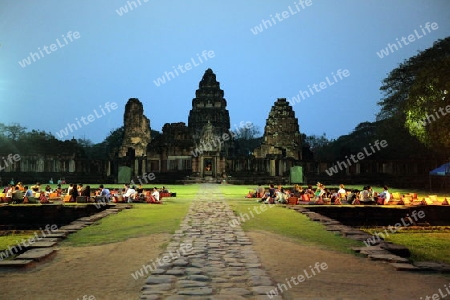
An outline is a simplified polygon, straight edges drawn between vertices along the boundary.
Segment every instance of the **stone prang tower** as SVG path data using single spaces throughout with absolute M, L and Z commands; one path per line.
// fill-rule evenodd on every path
M 188 127 L 195 141 L 198 141 L 204 127 L 210 122 L 214 128 L 215 133 L 218 134 L 228 133 L 230 126 L 230 119 L 228 110 L 226 108 L 227 102 L 224 98 L 224 91 L 220 89 L 220 83 L 216 80 L 216 76 L 211 69 L 207 69 L 204 74 L 202 79 L 199 84 L 199 89 L 196 90 L 196 96 L 192 101 L 192 108 L 189 113 L 188 122 Z
M 130 151 L 133 152 L 131 156 L 146 156 L 147 146 L 151 140 L 151 135 L 150 120 L 144 115 L 142 103 L 136 98 L 130 98 L 125 106 L 124 119 L 124 133 L 122 145 L 120 147 L 118 156 L 121 157 L 130 156 Z

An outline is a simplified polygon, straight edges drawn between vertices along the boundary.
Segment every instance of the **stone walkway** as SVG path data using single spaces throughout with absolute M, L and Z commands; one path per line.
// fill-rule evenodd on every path
M 147 270 L 150 274 L 146 281 L 141 293 L 141 299 L 168 299 L 172 300 L 191 299 L 269 299 L 266 293 L 276 287 L 273 281 L 262 267 L 249 239 L 240 226 L 230 226 L 230 221 L 236 217 L 221 194 L 217 192 L 217 185 L 207 184 L 201 186 L 201 192 L 197 195 L 179 229 L 175 233 L 171 242 L 163 254 L 155 261 L 147 265 Z M 273 296 L 270 298 L 281 299 L 283 298 Z

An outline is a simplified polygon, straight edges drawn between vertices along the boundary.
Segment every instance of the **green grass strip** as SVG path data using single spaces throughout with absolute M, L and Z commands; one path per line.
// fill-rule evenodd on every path
M 164 204 L 160 205 L 156 204 L 133 204 L 133 208 L 124 210 L 117 214 L 111 215 L 71 235 L 64 241 L 64 245 L 75 246 L 98 245 L 123 241 L 129 238 L 147 236 L 152 234 L 163 233 L 172 234 L 178 229 L 188 210 L 190 204 L 198 190 L 199 186 L 191 185 L 192 186 L 174 187 L 172 191 L 177 192 L 177 197 L 163 198 Z M 182 195 L 178 196 L 181 189 Z

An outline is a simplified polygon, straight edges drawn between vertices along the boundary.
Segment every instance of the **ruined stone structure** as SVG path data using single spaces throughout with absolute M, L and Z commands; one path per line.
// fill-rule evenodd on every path
M 127 104 L 124 118 L 125 124 L 125 134 L 123 143 L 119 153 L 119 158 L 128 158 L 135 161 L 127 163 L 126 159 L 118 165 L 127 165 L 133 168 L 133 174 L 137 175 L 146 171 L 164 174 L 185 174 L 195 178 L 213 179 L 226 178 L 227 174 L 239 172 L 251 174 L 252 172 L 272 176 L 283 176 L 287 174 L 291 166 L 298 165 L 301 159 L 301 145 L 298 121 L 292 108 L 285 99 L 278 99 L 269 114 L 265 128 L 263 144 L 254 152 L 254 156 L 238 157 L 233 152 L 233 140 L 230 130 L 230 119 L 226 101 L 224 97 L 224 91 L 220 89 L 220 83 L 216 80 L 216 76 L 211 69 L 207 69 L 200 82 L 195 97 L 192 101 L 192 108 L 189 113 L 187 126 L 183 123 L 177 123 L 165 124 L 162 130 L 162 134 L 150 142 L 149 121 L 143 114 L 142 104 L 136 99 L 131 99 Z
M 130 98 L 125 107 L 124 118 L 124 132 L 123 141 L 118 154 L 119 158 L 127 156 L 133 157 L 146 155 L 147 145 L 151 142 L 150 122 L 143 112 L 143 104 L 136 98 Z
M 292 108 L 285 98 L 279 98 L 272 107 L 266 122 L 262 145 L 253 151 L 256 159 L 269 159 L 269 166 L 265 166 L 266 170 L 273 176 L 284 174 L 286 172 L 299 161 L 302 159 L 302 153 L 301 138 L 298 121 Z
M 203 178 L 214 178 L 224 176 L 226 169 L 226 158 L 229 154 L 231 142 L 229 113 L 226 107 L 227 103 L 224 97 L 224 92 L 220 88 L 220 83 L 216 80 L 216 76 L 211 69 L 207 69 L 199 84 L 199 88 L 196 92 L 196 96 L 192 101 L 192 108 L 189 113 L 188 126 L 183 123 L 177 123 L 165 124 L 161 135 L 150 143 L 147 149 L 148 169 L 155 172 L 177 172 Z M 230 138 L 224 138 L 224 134 L 228 134 Z
M 196 92 L 196 96 L 192 101 L 192 108 L 189 113 L 188 122 L 188 126 L 194 141 L 194 153 L 192 157 L 192 170 L 193 174 L 201 177 L 216 177 L 225 175 L 225 162 L 228 155 L 231 141 L 222 139 L 223 134 L 228 134 L 230 129 L 230 122 L 229 113 L 226 107 L 227 103 L 224 97 L 224 91 L 220 89 L 220 83 L 216 80 L 216 76 L 211 69 L 207 69 L 202 79 L 199 84 L 199 88 Z
M 224 91 L 220 89 L 220 83 L 216 80 L 216 76 L 211 69 L 207 69 L 202 79 L 199 84 L 199 88 L 196 92 L 196 96 L 192 101 L 192 108 L 189 113 L 188 124 L 189 129 L 197 141 L 200 137 L 200 134 L 205 126 L 210 122 L 218 133 L 224 133 L 229 131 L 230 127 L 230 122 L 229 113 L 226 107 L 227 103 L 224 97 Z
M 190 170 L 192 169 L 191 164 L 192 155 L 191 152 L 194 146 L 194 144 L 191 133 L 185 123 L 181 122 L 177 123 L 166 123 L 162 129 L 162 135 L 157 137 L 148 145 L 147 152 L 147 161 L 148 169 L 154 172 L 176 172 Z

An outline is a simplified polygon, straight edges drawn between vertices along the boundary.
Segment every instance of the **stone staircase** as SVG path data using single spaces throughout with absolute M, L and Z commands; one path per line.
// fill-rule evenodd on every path
M 52 230 L 51 233 L 44 233 L 42 230 L 40 235 L 34 233 L 37 241 L 28 245 L 16 245 L 8 248 L 10 250 L 4 250 L 3 253 L 10 254 L 6 257 L 2 256 L 3 260 L 0 260 L 0 269 L 9 268 L 30 268 L 34 267 L 39 263 L 50 261 L 56 256 L 58 243 L 66 238 L 69 234 L 74 233 L 90 225 L 99 220 L 112 214 L 116 214 L 125 209 L 132 208 L 128 205 L 117 205 L 87 217 L 83 217 L 76 220 L 67 225 L 61 227 L 57 230 Z M 18 252 L 13 254 L 12 247 Z

